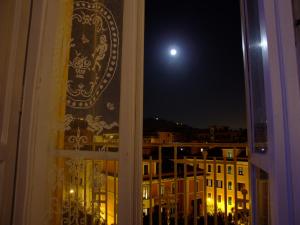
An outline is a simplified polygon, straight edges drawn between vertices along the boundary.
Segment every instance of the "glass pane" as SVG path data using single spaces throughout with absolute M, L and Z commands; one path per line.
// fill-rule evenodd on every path
M 256 168 L 256 184 L 257 194 L 256 198 L 257 206 L 257 219 L 256 217 L 257 224 L 266 225 L 270 224 L 269 221 L 270 216 L 269 214 L 270 210 L 269 203 L 269 178 L 268 173 L 258 168 Z
M 60 11 L 59 26 L 57 34 L 57 49 L 54 59 L 55 75 L 58 81 L 58 118 L 60 126 L 55 132 L 57 137 L 56 148 L 50 176 L 51 195 L 49 224 L 61 224 L 65 225 L 78 224 L 82 225 L 103 224 L 117 224 L 118 192 L 118 156 L 119 130 L 120 85 L 121 43 L 123 12 L 123 2 L 118 0 L 88 0 L 82 1 L 69 0 L 60 2 Z
M 66 87 L 65 126 L 64 137 L 64 149 L 68 149 L 90 151 L 117 151 L 116 145 L 112 148 L 106 148 L 110 144 L 117 144 L 118 140 L 119 109 L 120 95 L 120 72 L 121 44 L 120 40 L 122 28 L 122 5 L 121 1 L 91 1 L 73 1 L 71 37 L 70 37 Z
M 62 224 L 66 225 L 73 224 L 87 225 L 92 224 L 116 224 L 117 218 L 118 192 L 117 165 L 118 167 L 117 161 L 99 160 L 94 160 L 67 158 L 57 158 L 55 162 L 55 170 L 51 185 L 52 190 L 51 203 L 51 220 L 50 224 Z
M 267 118 L 266 113 L 265 90 L 264 81 L 265 77 L 264 68 L 264 55 L 267 49 L 267 43 L 266 38 L 261 29 L 262 24 L 259 1 L 255 0 L 248 0 L 246 5 L 247 11 L 248 46 L 248 56 L 249 76 L 251 103 L 252 118 L 253 136 L 255 147 L 254 151 L 259 152 L 266 152 L 267 148 Z

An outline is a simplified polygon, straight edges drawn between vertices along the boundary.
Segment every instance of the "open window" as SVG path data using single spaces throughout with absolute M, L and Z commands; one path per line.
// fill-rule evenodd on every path
M 24 103 L 24 114 L 21 121 L 20 150 L 17 178 L 17 187 L 14 224 L 24 224 L 25 218 L 28 224 L 85 224 L 139 224 L 140 205 L 142 160 L 141 156 L 142 130 L 142 86 L 143 64 L 143 1 L 60 0 L 54 1 L 43 0 L 32 3 L 32 16 L 27 55 L 28 60 L 25 74 Z

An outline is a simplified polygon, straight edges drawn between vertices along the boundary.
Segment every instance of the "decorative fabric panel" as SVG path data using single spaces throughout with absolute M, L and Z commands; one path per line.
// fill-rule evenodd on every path
M 53 160 L 49 159 L 50 169 L 49 179 L 50 195 L 50 216 L 46 224 L 68 225 L 117 224 L 118 192 L 118 153 L 119 131 L 120 86 L 121 74 L 121 44 L 123 13 L 123 0 L 65 0 L 61 0 L 61 17 L 57 37 L 58 46 L 62 46 L 57 51 L 54 62 L 58 65 L 54 73 L 58 76 L 60 94 L 58 106 L 60 126 L 57 130 L 57 143 Z
M 66 92 L 65 135 L 65 144 L 64 149 L 84 150 L 95 151 L 93 150 L 107 151 L 104 145 L 95 147 L 95 145 L 103 143 L 116 143 L 118 139 L 119 109 L 120 95 L 120 74 L 121 52 L 122 16 L 122 5 L 121 1 L 114 0 L 110 1 L 102 1 L 91 0 L 87 1 L 74 1 L 73 7 L 72 24 L 68 69 L 68 74 Z

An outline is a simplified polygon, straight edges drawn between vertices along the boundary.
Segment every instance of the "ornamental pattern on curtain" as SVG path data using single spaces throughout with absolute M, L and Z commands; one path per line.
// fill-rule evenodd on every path
M 112 135 L 118 133 L 119 108 L 120 94 L 120 72 L 121 44 L 120 40 L 122 24 L 122 5 L 120 1 L 101 1 L 92 0 L 88 1 L 74 1 L 73 7 L 72 26 L 68 67 L 68 77 L 66 87 L 66 101 L 65 126 L 65 149 L 84 150 L 95 150 L 91 148 L 91 143 L 96 140 L 116 141 L 118 135 Z M 108 151 L 103 146 L 96 150 Z M 110 135 L 104 135 L 109 132 Z
M 63 124 L 58 135 L 58 152 L 71 152 L 72 156 L 57 156 L 54 163 L 55 170 L 50 174 L 51 200 L 50 224 L 76 225 L 101 224 L 117 224 L 117 160 L 104 160 L 88 158 L 77 153 L 84 152 L 118 152 L 118 138 L 120 94 L 120 87 L 121 41 L 123 14 L 123 2 L 119 0 L 87 0 L 83 1 L 73 0 L 71 5 L 72 9 L 71 27 L 68 44 L 67 58 L 65 65 L 66 80 L 62 110 L 64 115 Z

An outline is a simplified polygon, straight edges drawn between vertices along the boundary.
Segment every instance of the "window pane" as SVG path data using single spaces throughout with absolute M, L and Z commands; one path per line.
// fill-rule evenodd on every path
M 93 224 L 117 224 L 118 192 L 118 161 L 119 125 L 120 85 L 121 43 L 123 8 L 123 2 L 118 0 L 105 1 L 97 0 L 88 0 L 82 1 L 68 0 L 61 1 L 60 24 L 57 34 L 58 50 L 54 60 L 55 74 L 58 78 L 59 90 L 58 118 L 61 125 L 57 133 L 56 155 L 54 161 L 51 188 L 51 224 L 80 224 L 84 225 Z
M 238 175 L 243 175 L 244 174 L 243 169 L 242 167 L 238 167 Z
M 117 151 L 117 147 L 112 144 L 117 144 L 118 140 L 119 111 L 120 93 L 120 70 L 121 44 L 120 40 L 122 29 L 122 1 L 110 1 L 105 5 L 99 1 L 74 1 L 73 5 L 71 34 L 68 53 L 66 89 L 65 121 L 64 142 L 63 149 L 68 149 L 90 151 Z
M 257 219 L 257 224 L 261 224 L 266 225 L 270 224 L 270 212 L 269 185 L 269 174 L 264 171 L 258 168 L 254 168 L 256 175 L 256 185 L 257 193 L 255 197 L 258 211 L 257 209 L 256 221 Z
M 150 189 L 149 185 L 143 185 L 143 199 L 149 199 Z
M 110 224 L 117 220 L 117 206 L 118 180 L 117 175 L 118 165 L 117 161 L 99 160 L 92 160 L 68 158 L 63 158 L 61 157 L 56 159 L 56 165 L 55 176 L 52 176 L 51 186 L 53 190 L 51 200 L 51 210 L 52 216 L 50 224 L 83 224 L 104 223 L 106 220 Z
M 247 10 L 247 14 L 248 46 L 248 56 L 249 78 L 252 114 L 251 118 L 252 122 L 253 133 L 254 151 L 259 152 L 265 152 L 267 149 L 267 121 L 266 110 L 265 89 L 265 85 L 264 56 L 267 50 L 267 42 L 266 37 L 262 31 L 261 28 L 262 23 L 261 18 L 262 18 L 261 7 L 258 0 L 248 0 L 246 6 Z

